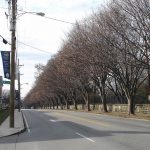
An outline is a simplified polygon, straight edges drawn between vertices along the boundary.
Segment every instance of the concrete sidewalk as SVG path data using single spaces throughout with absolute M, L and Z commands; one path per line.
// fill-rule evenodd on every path
M 9 117 L 1 124 L 0 129 L 0 137 L 3 137 L 19 133 L 24 131 L 25 129 L 24 123 L 22 115 L 22 112 L 18 112 L 18 110 L 15 110 L 15 114 L 14 119 L 15 117 L 15 122 L 14 126 L 16 127 L 12 128 L 9 128 Z

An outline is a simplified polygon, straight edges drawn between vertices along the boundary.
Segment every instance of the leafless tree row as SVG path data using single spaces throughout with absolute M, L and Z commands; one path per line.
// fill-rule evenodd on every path
M 33 88 L 27 95 L 24 102 L 28 105 L 42 106 L 44 104 L 54 108 L 59 106 L 63 109 L 64 104 L 68 110 L 70 104 L 73 104 L 75 109 L 77 109 L 77 104 L 84 104 L 87 110 L 90 110 L 90 104 L 92 103 L 94 108 L 95 103 L 94 98 L 97 103 L 103 103 L 103 110 L 107 112 L 108 95 L 112 95 L 116 98 L 118 103 L 128 103 L 128 114 L 134 114 L 134 105 L 136 102 L 136 95 L 139 88 L 143 83 L 147 82 L 148 86 L 148 92 L 150 92 L 150 71 L 149 67 L 150 41 L 150 0 L 112 0 L 112 2 L 106 7 L 97 11 L 85 19 L 75 24 L 73 28 L 67 36 L 67 39 L 63 42 L 62 46 L 57 54 L 51 58 L 45 67 L 41 66 L 36 66 L 38 71 L 36 78 L 36 82 Z M 110 99 L 108 103 L 112 103 Z

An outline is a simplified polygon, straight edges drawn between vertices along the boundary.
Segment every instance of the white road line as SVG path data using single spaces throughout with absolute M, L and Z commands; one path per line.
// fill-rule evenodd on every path
M 49 120 L 49 121 L 54 122 L 58 122 L 55 120 L 51 120 L 53 119 Z
M 26 118 L 24 114 L 23 116 L 24 116 L 25 123 L 27 128 L 28 133 L 32 132 L 31 131 L 30 129 Z
M 76 131 L 77 136 L 78 134 L 79 136 L 84 138 L 89 141 L 94 143 L 95 141 L 90 138 L 87 137 L 77 132 Z

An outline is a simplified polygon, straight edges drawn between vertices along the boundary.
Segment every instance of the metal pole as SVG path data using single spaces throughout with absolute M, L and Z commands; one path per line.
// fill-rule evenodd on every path
M 3 105 L 2 98 L 2 90 L 3 82 L 3 78 L 4 77 L 0 76 L 0 110 L 2 107 L 2 103 Z
M 21 102 L 20 104 L 21 100 L 20 87 L 20 71 L 19 66 L 20 68 L 19 60 L 18 58 L 18 110 L 20 113 L 20 106 Z
M 16 43 L 16 36 L 15 31 L 16 33 L 16 14 L 17 4 L 17 0 L 12 0 L 12 7 L 11 22 L 11 67 L 10 67 L 11 69 L 10 74 L 11 72 L 11 77 L 10 92 L 10 108 L 9 112 L 10 118 L 10 128 L 14 128 L 14 111 L 15 95 L 15 59 Z

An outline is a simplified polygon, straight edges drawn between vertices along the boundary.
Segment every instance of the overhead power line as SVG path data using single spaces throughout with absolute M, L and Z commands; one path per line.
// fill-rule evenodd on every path
M 49 53 L 49 54 L 51 53 L 44 50 L 38 48 L 25 43 L 20 41 L 16 41 L 19 43 L 26 46 L 31 48 L 34 49 L 35 49 L 42 52 Z M 11 45 L 1 34 L 0 36 L 3 40 L 4 45 L 5 44 L 7 44 Z
M 18 41 L 17 42 L 28 47 L 33 48 L 31 49 L 36 49 L 36 50 L 50 54 L 51 53 L 44 50 L 38 48 L 25 43 Z
M 74 23 L 66 21 L 59 19 L 54 18 L 45 16 L 41 16 L 43 17 L 47 19 L 48 19 L 61 22 L 64 23 L 71 24 L 72 25 L 76 25 Z

